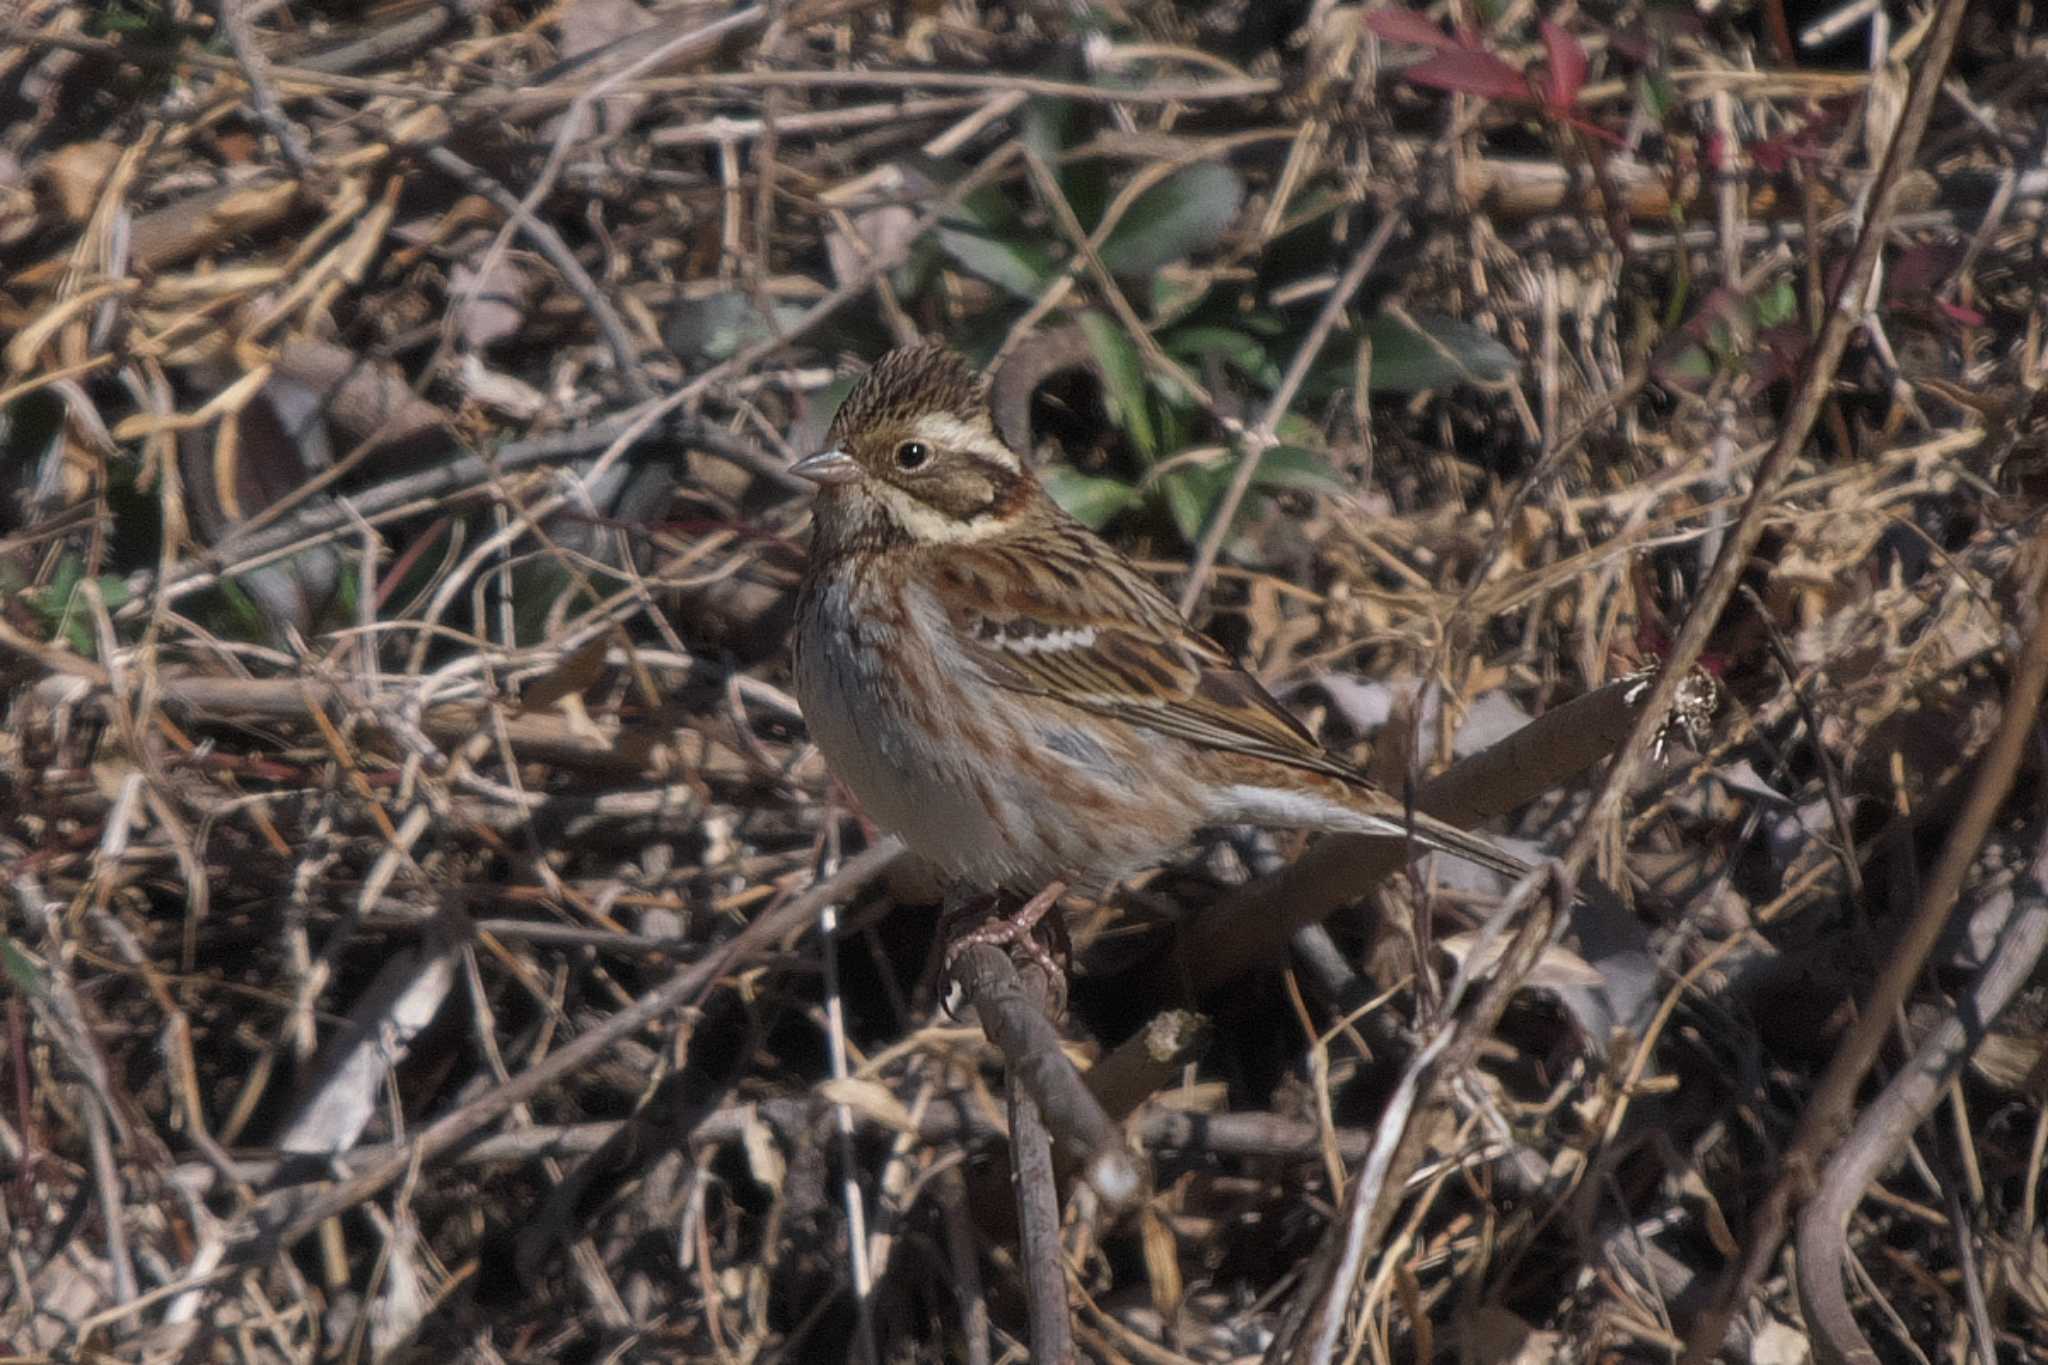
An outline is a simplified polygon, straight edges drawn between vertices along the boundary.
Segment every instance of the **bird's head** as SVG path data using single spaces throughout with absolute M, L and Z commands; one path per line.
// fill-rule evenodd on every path
M 853 386 L 830 425 L 826 449 L 797 462 L 792 471 L 820 485 L 816 511 L 818 536 L 832 543 L 864 539 L 940 544 L 977 540 L 1000 531 L 1037 492 L 1036 479 L 997 433 L 983 382 L 959 355 L 941 344 L 929 342 L 890 351 Z

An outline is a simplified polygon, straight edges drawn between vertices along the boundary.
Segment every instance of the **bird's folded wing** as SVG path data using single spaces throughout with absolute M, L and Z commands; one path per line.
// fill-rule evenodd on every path
M 1005 547 L 972 547 L 935 578 L 935 592 L 964 648 L 995 685 L 1053 699 L 1211 748 L 1254 756 L 1355 780 L 1357 773 L 1328 755 L 1312 734 L 1218 645 L 1185 624 L 1171 602 L 1129 563 L 1106 564 L 1096 552 L 1051 553 L 1041 544 L 1029 564 Z

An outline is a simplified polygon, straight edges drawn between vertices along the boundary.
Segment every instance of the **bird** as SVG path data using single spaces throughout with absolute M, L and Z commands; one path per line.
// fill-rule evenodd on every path
M 965 894 L 1030 894 L 1064 882 L 1102 888 L 1173 857 L 1204 826 L 1248 825 L 1402 838 L 1517 877 L 1529 869 L 1486 839 L 1406 806 L 1329 750 L 1228 651 L 1189 624 L 1169 597 L 1124 554 L 1059 508 L 1028 464 L 997 432 L 983 378 L 943 342 L 922 342 L 885 353 L 851 388 L 829 426 L 825 448 L 790 467 L 815 485 L 813 532 L 793 626 L 794 686 L 813 741 L 860 807 Z

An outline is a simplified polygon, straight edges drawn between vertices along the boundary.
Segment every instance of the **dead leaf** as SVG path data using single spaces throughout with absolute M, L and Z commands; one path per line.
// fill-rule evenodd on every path
M 561 8 L 558 21 L 561 54 L 566 60 L 586 57 L 653 26 L 655 22 L 641 7 L 628 0 L 575 0 Z M 586 113 L 568 135 L 570 140 L 578 140 L 594 132 L 618 132 L 629 126 L 645 102 L 645 96 L 621 95 L 600 99 L 594 117 Z M 550 140 L 560 135 L 560 119 L 552 121 L 544 136 Z
M 1490 1365 L 1547 1365 L 1562 1358 L 1563 1336 L 1557 1332 L 1537 1330 L 1519 1315 L 1496 1305 L 1482 1305 L 1456 1320 L 1460 1362 Z
M 899 1132 L 913 1132 L 915 1124 L 907 1107 L 886 1088 L 872 1081 L 856 1078 L 825 1080 L 816 1087 L 819 1095 L 829 1103 L 844 1105 L 872 1121 Z
M 83 224 L 97 207 L 103 190 L 122 155 L 122 148 L 118 144 L 102 141 L 85 141 L 62 147 L 43 158 L 36 168 L 37 176 L 60 214 L 70 223 Z
M 457 370 L 457 380 L 465 395 L 480 404 L 521 420 L 530 420 L 548 409 L 547 397 L 533 386 L 511 376 L 488 368 L 480 357 L 472 353 L 464 356 Z
M 457 334 L 466 347 L 479 351 L 520 332 L 527 320 L 527 309 L 535 288 L 529 275 L 512 256 L 502 254 L 486 272 L 466 263 L 457 264 L 450 273 L 449 295 L 459 302 L 456 320 Z
M 910 204 L 902 169 L 892 165 L 878 171 L 873 189 L 877 206 L 849 214 L 833 213 L 832 226 L 825 234 L 825 246 L 835 280 L 843 284 L 860 273 L 869 259 L 876 257 L 896 258 L 916 234 L 917 214 Z

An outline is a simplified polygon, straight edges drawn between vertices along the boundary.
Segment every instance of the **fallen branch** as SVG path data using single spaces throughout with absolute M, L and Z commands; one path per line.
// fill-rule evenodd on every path
M 1877 1355 L 1857 1327 L 1843 1290 L 1846 1224 L 1869 1185 L 1932 1112 L 1993 1021 L 2031 975 L 2048 943 L 2048 840 L 2038 849 L 2028 883 L 2015 890 L 2015 901 L 1990 960 L 1958 1005 L 1923 1039 L 1910 1060 L 1863 1113 L 1822 1175 L 1818 1191 L 1799 1215 L 1796 1239 L 1798 1290 L 1819 1361 L 1827 1365 L 1877 1361 Z M 1858 1022 L 1875 1021 L 1886 1033 L 1895 1015 L 1871 1008 Z M 1995 1352 L 1995 1342 L 1979 1341 L 1978 1358 L 1989 1359 Z M 1895 954 L 1894 967 L 1905 959 Z

